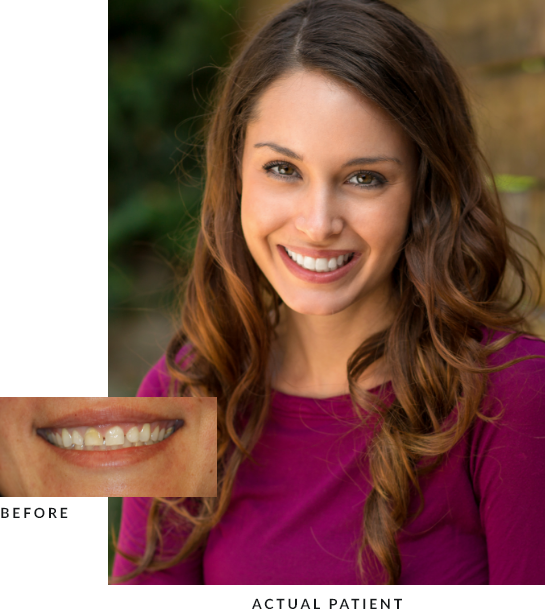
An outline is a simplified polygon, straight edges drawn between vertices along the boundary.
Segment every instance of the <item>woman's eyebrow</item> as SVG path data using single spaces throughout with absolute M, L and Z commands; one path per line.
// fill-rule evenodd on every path
M 378 156 L 376 157 L 360 157 L 352 159 L 343 164 L 342 168 L 349 166 L 370 164 L 388 161 L 397 163 L 402 166 L 402 162 L 398 158 L 386 156 Z M 280 154 L 302 161 L 303 161 L 303 157 L 290 149 L 274 143 L 265 142 L 267 143 L 255 143 L 254 148 L 268 147 Z

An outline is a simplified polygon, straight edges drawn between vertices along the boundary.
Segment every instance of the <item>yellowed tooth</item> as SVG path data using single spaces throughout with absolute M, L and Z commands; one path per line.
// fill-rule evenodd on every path
M 156 427 L 154 430 L 151 434 L 151 439 L 154 443 L 155 442 L 158 440 L 159 434 L 159 426 L 156 426 Z
M 86 447 L 102 445 L 103 441 L 101 434 L 94 428 L 91 427 L 86 430 L 84 438 L 84 443 Z
M 72 435 L 72 440 L 75 446 L 83 446 L 84 442 L 83 438 L 80 433 L 76 430 L 73 430 Z
M 55 435 L 55 443 L 56 445 L 61 447 L 63 446 L 62 439 L 61 435 L 57 433 Z
M 139 441 L 139 432 L 137 427 L 133 426 L 127 433 L 126 436 L 126 440 L 131 443 L 135 443 L 135 442 Z
M 67 429 L 63 428 L 62 431 L 62 442 L 64 447 L 67 448 L 71 446 L 72 444 L 72 437 L 68 431 Z
M 112 446 L 123 445 L 124 441 L 124 433 L 122 428 L 118 426 L 113 426 L 106 431 L 105 438 L 105 446 Z
M 164 439 L 165 435 L 165 429 L 161 429 L 159 433 L 159 437 L 158 440 L 161 441 Z
M 142 429 L 139 435 L 139 441 L 141 442 L 145 442 L 149 441 L 150 437 L 150 430 L 151 432 L 150 424 L 146 423 L 142 428 Z
M 173 427 L 169 427 L 166 431 L 165 436 L 166 437 L 170 436 L 173 432 Z

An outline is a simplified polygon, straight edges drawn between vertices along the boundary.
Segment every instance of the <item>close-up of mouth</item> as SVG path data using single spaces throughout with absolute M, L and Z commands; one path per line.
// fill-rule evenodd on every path
M 35 424 L 34 431 L 36 436 L 44 445 L 44 449 L 50 449 L 58 459 L 80 467 L 93 468 L 122 467 L 135 464 L 169 452 L 171 441 L 177 439 L 177 432 L 187 425 L 184 413 L 168 411 L 162 415 L 153 412 L 136 410 L 122 405 L 115 405 L 108 408 L 72 412 L 48 421 L 46 416 L 42 422 Z

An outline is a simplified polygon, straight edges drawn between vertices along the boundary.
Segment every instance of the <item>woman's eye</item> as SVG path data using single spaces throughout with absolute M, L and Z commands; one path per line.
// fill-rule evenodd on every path
M 267 166 L 267 171 L 271 170 L 273 168 L 280 168 L 284 171 L 282 172 L 279 171 L 281 177 L 282 176 L 292 176 L 289 172 L 290 170 L 295 171 L 295 169 L 293 166 L 289 166 L 286 164 L 276 164 L 273 166 Z M 274 172 L 271 174 L 275 174 Z
M 369 172 L 360 172 L 352 177 L 349 182 L 353 179 L 356 179 L 352 185 L 356 185 L 356 187 L 363 186 L 373 187 L 377 187 L 382 184 L 377 177 Z M 377 181 L 374 183 L 371 181 Z
M 363 170 L 353 175 L 347 182 L 351 185 L 364 189 L 368 189 L 374 187 L 380 187 L 386 183 L 387 181 L 373 172 L 368 172 Z M 298 174 L 294 167 L 286 162 L 271 162 L 262 166 L 267 173 L 267 174 L 271 174 L 275 177 L 285 180 L 293 177 Z M 273 168 L 279 169 L 273 173 Z

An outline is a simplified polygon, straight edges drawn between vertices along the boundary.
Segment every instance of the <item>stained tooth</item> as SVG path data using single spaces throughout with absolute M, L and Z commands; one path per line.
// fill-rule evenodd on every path
M 103 444 L 103 440 L 101 435 L 96 429 L 91 427 L 86 430 L 84 438 L 84 443 L 86 447 L 93 446 L 98 446 Z
M 72 437 L 68 431 L 67 429 L 63 428 L 62 431 L 62 442 L 64 447 L 67 448 L 71 446 L 72 446 Z
M 343 255 L 339 255 L 337 258 L 337 264 L 339 267 L 343 265 L 344 259 Z
M 54 444 L 56 443 L 55 436 L 53 432 L 48 432 L 47 434 L 47 438 L 50 443 Z
M 343 257 L 344 264 L 345 263 L 346 263 L 348 259 L 349 254 L 345 254 Z
M 80 433 L 76 430 L 72 430 L 72 440 L 75 446 L 83 446 L 84 442 L 83 438 Z
M 138 441 L 139 439 L 139 432 L 137 427 L 133 426 L 126 434 L 126 438 L 129 442 L 134 443 Z
M 151 432 L 150 424 L 146 423 L 142 428 L 142 429 L 139 435 L 139 441 L 141 442 L 145 442 L 149 441 L 150 437 L 150 430 Z
M 159 434 L 159 426 L 156 426 L 156 427 L 154 430 L 151 434 L 151 439 L 154 443 L 155 442 L 158 440 Z
M 338 269 L 337 268 L 337 259 L 335 258 L 331 258 L 328 262 L 328 267 L 330 271 Z
M 161 441 L 164 439 L 165 435 L 165 429 L 161 429 L 159 433 L 159 435 L 158 440 Z
M 169 427 L 166 431 L 165 436 L 166 437 L 170 436 L 173 432 L 173 427 Z
M 118 426 L 113 426 L 106 431 L 105 438 L 105 446 L 113 446 L 122 445 L 124 442 L 124 433 L 122 428 Z
M 298 254 L 296 254 L 296 260 L 298 264 L 302 266 L 304 261 L 304 257 L 302 255 Z
M 55 435 L 55 443 L 56 445 L 61 447 L 63 446 L 62 439 L 61 435 L 57 433 Z

